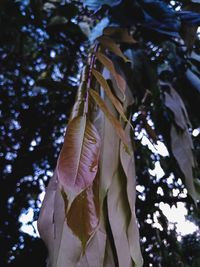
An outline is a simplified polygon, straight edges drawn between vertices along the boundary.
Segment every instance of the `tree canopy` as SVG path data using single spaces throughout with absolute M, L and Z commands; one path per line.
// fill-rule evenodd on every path
M 30 208 L 34 210 L 33 221 L 37 220 L 42 201 L 37 197 L 44 190 L 56 166 L 56 162 L 64 139 L 64 134 L 80 81 L 81 71 L 88 60 L 88 55 L 96 41 L 109 51 L 107 57 L 99 51 L 96 56 L 100 64 L 107 67 L 122 88 L 124 79 L 119 79 L 120 69 L 126 74 L 126 82 L 130 87 L 134 102 L 127 112 L 131 115 L 131 124 L 134 129 L 131 133 L 134 148 L 137 184 L 136 214 L 139 221 L 140 243 L 145 266 L 174 266 L 174 261 L 179 266 L 199 266 L 199 234 L 195 233 L 177 239 L 176 227 L 170 227 L 167 219 L 163 212 L 161 203 L 167 203 L 171 207 L 183 202 L 188 210 L 188 219 L 199 225 L 199 195 L 200 191 L 199 170 L 199 139 L 200 43 L 197 30 L 200 23 L 200 1 L 138 1 L 134 0 L 102 1 L 77 1 L 3 0 L 0 4 L 1 49 L 0 47 L 1 71 L 0 77 L 1 91 L 0 109 L 1 113 L 1 188 L 0 201 L 2 206 L 0 227 L 1 237 L 1 252 L 0 262 L 2 266 L 15 266 L 28 264 L 32 266 L 44 266 L 47 252 L 43 243 L 39 238 L 28 235 L 21 230 L 20 215 L 27 212 Z M 159 177 L 152 171 L 159 163 L 165 173 Z M 97 71 L 93 70 L 93 75 L 100 84 L 105 86 L 105 82 Z M 163 157 L 158 145 L 166 145 L 167 152 Z M 115 104 L 116 109 L 123 118 L 119 105 Z M 111 46 L 106 39 L 112 40 Z M 93 91 L 93 99 L 97 97 Z

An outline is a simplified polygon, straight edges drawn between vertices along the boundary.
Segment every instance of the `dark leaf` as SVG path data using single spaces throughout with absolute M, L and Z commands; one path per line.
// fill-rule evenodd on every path
M 103 35 L 98 38 L 97 39 L 102 46 L 103 47 L 106 49 L 107 49 L 116 55 L 122 58 L 125 62 L 129 62 L 129 60 L 125 57 L 120 48 L 116 43 L 116 42 L 112 40 L 112 39 L 108 37 Z
M 182 21 L 190 25 L 191 26 L 199 26 L 200 24 L 200 14 L 198 13 L 196 13 L 188 11 L 182 11 L 178 13 Z
M 96 10 L 102 6 L 103 5 L 107 5 L 112 7 L 117 5 L 122 1 L 120 0 L 86 0 L 82 2 L 85 3 L 83 4 L 89 8 L 89 9 Z
M 66 17 L 64 16 L 54 16 L 56 17 L 52 17 L 48 25 L 48 27 L 60 25 L 66 24 L 68 21 Z

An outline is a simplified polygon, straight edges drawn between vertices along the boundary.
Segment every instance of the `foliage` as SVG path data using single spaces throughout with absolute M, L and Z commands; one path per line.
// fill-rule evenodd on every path
M 0 50 L 1 64 L 1 108 L 1 164 L 1 192 L 0 201 L 2 206 L 1 213 L 1 248 L 0 265 L 5 266 L 9 265 L 14 266 L 23 265 L 44 266 L 45 256 L 45 250 L 41 241 L 21 232 L 22 223 L 18 221 L 20 215 L 33 208 L 35 212 L 33 221 L 38 217 L 40 202 L 38 196 L 44 188 L 55 164 L 62 140 L 65 126 L 73 102 L 75 98 L 77 75 L 80 60 L 84 59 L 84 54 L 81 50 L 81 46 L 86 38 L 76 23 L 71 20 L 77 19 L 78 5 L 53 3 L 50 6 L 39 1 L 18 1 L 8 0 L 0 2 L 1 46 Z M 49 22 L 59 11 L 60 15 L 64 13 L 68 21 L 64 27 L 60 25 L 48 27 Z M 29 228 L 34 230 L 30 223 Z
M 185 202 L 195 221 L 199 215 L 193 201 L 197 201 L 199 189 L 198 171 L 199 135 L 191 143 L 191 131 L 199 126 L 198 108 L 199 98 L 199 39 L 195 36 L 199 22 L 199 3 L 176 1 L 173 5 L 167 1 L 123 1 L 104 1 L 101 8 L 101 1 L 83 1 L 92 8 L 99 8 L 92 17 L 100 20 L 106 17 L 112 27 L 101 29 L 103 36 L 97 39 L 98 53 L 94 47 L 89 58 L 89 74 L 83 74 L 81 84 L 68 126 L 64 144 L 57 163 L 57 172 L 60 189 L 55 182 L 55 176 L 49 186 L 50 190 L 57 191 L 56 203 L 64 208 L 63 198 L 65 202 L 65 213 L 55 213 L 55 218 L 61 218 L 55 222 L 56 232 L 62 223 L 65 228 L 69 227 L 80 240 L 89 258 L 93 256 L 87 250 L 88 239 L 95 235 L 100 240 L 101 246 L 114 254 L 115 265 L 125 261 L 129 264 L 130 255 L 126 255 L 116 237 L 121 233 L 124 247 L 129 237 L 129 244 L 135 241 L 130 257 L 140 265 L 139 252 L 134 255 L 138 240 L 138 235 L 132 236 L 130 228 L 135 223 L 134 212 L 134 186 L 130 185 L 131 192 L 125 190 L 125 185 L 120 177 L 130 182 L 134 176 L 134 169 L 131 174 L 124 169 L 127 161 L 132 153 L 132 147 L 127 138 L 127 129 L 134 126 L 134 147 L 137 184 L 143 189 L 138 194 L 136 206 L 138 219 L 140 223 L 141 246 L 145 266 L 174 266 L 174 261 L 181 266 L 192 266 L 196 259 L 185 256 L 184 251 L 187 241 L 178 242 L 175 231 L 169 230 L 168 222 L 159 205 L 162 202 L 173 205 L 180 201 Z M 1 188 L 5 188 L 1 197 L 1 203 L 9 209 L 3 209 L 1 228 L 5 245 L 2 251 L 3 265 L 14 265 L 20 262 L 27 263 L 23 251 L 29 251 L 35 241 L 39 244 L 37 252 L 42 250 L 40 240 L 33 241 L 23 249 L 23 238 L 30 240 L 25 234 L 18 235 L 19 223 L 16 224 L 22 208 L 28 208 L 30 204 L 34 207 L 36 217 L 40 204 L 36 197 L 50 174 L 49 170 L 54 169 L 60 146 L 60 139 L 73 102 L 77 81 L 75 77 L 84 53 L 83 42 L 86 38 L 82 31 L 88 30 L 93 22 L 87 10 L 83 9 L 78 2 L 69 3 L 57 1 L 42 2 L 38 1 L 9 1 L 1 2 L 2 46 L 1 52 L 2 66 L 2 94 L 4 103 L 1 107 L 3 117 L 2 136 L 3 143 L 1 165 L 5 166 L 2 172 Z M 169 156 L 163 158 L 158 152 L 153 153 L 148 147 L 141 144 L 141 136 L 144 132 L 156 147 L 156 142 L 164 142 L 168 149 Z M 149 173 L 158 160 L 166 174 L 159 179 Z M 100 113 L 106 122 L 104 136 L 112 139 L 103 138 L 97 119 Z M 113 169 L 119 169 L 112 182 L 107 179 L 103 182 L 105 187 L 98 187 L 99 180 L 102 181 L 102 176 L 111 177 Z M 126 237 L 115 227 L 118 220 L 120 227 L 126 225 L 129 233 Z M 124 198 L 126 194 L 128 198 L 115 214 L 117 201 Z M 97 169 L 99 158 L 99 134 L 104 153 L 100 152 L 100 175 Z M 158 229 L 152 224 L 155 219 L 155 213 L 163 230 Z M 76 168 L 77 172 L 72 168 L 81 155 L 83 164 Z M 99 201 L 96 197 L 91 201 L 91 194 L 98 195 L 98 188 L 102 190 Z M 72 160 L 68 161 L 65 154 L 66 149 L 71 151 Z M 76 238 L 75 252 L 80 253 L 81 249 Z M 102 162 L 104 157 L 109 165 L 110 174 Z M 185 183 L 190 195 L 183 197 Z M 77 139 L 83 146 L 83 151 L 76 147 Z M 121 163 L 116 159 L 111 161 L 114 155 L 120 155 Z M 74 224 L 75 219 L 84 222 L 81 226 Z M 38 259 L 37 265 L 45 266 L 42 260 Z M 86 171 L 87 166 L 94 168 L 94 172 Z M 50 234 L 43 239 L 49 244 Z M 178 197 L 174 197 L 174 189 L 178 189 Z M 50 205 L 48 215 L 52 216 L 52 209 Z M 101 249 L 96 256 L 100 261 Z M 131 113 L 133 121 L 127 122 Z M 173 182 L 169 184 L 169 177 L 173 177 Z M 131 93 L 127 95 L 127 84 Z M 73 181 L 68 179 L 69 175 L 74 177 Z M 102 225 L 103 218 L 108 224 Z M 52 241 L 48 251 L 52 251 Z M 103 227 L 99 232 L 98 224 Z M 130 104 L 125 101 L 132 98 Z M 107 254 L 106 259 L 112 261 Z M 87 154 L 91 155 L 88 162 Z M 62 239 L 64 247 L 66 241 Z M 69 238 L 75 239 L 74 235 Z M 61 189 L 62 198 L 59 193 Z

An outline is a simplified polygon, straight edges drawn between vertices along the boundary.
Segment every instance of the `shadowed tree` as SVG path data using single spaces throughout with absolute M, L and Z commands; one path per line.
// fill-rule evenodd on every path
M 107 14 L 108 18 L 105 25 L 102 20 L 96 28 L 101 27 L 102 35 L 98 32 L 91 49 L 86 66 L 83 70 L 81 81 L 74 106 L 69 121 L 65 136 L 64 144 L 60 153 L 54 175 L 49 184 L 39 220 L 39 231 L 48 248 L 49 256 L 47 266 L 142 266 L 143 262 L 140 250 L 137 221 L 135 213 L 136 185 L 136 175 L 133 149 L 136 154 L 140 146 L 131 139 L 132 122 L 131 117 L 135 115 L 135 128 L 140 127 L 145 130 L 154 144 L 159 141 L 165 141 L 172 159 L 175 163 L 172 169 L 175 177 L 180 176 L 187 189 L 193 203 L 199 202 L 199 180 L 193 177 L 193 169 L 196 165 L 193 153 L 193 146 L 190 131 L 191 125 L 185 105 L 176 87 L 180 86 L 179 77 L 187 72 L 184 68 L 187 59 L 183 49 L 183 40 L 180 34 L 182 28 L 200 24 L 198 13 L 183 10 L 179 12 L 174 11 L 168 4 L 161 1 L 144 1 L 140 4 L 136 1 L 86 1 L 86 5 L 93 10 L 98 9 L 99 13 Z M 146 39 L 152 42 L 156 41 L 158 45 L 162 44 L 161 53 L 166 48 L 165 62 L 159 65 L 151 63 L 148 57 Z M 157 237 L 157 246 L 162 256 L 159 265 L 172 266 L 174 262 L 174 254 L 172 249 L 173 258 L 168 258 L 166 252 L 162 248 L 162 234 L 155 230 Z M 171 243 L 172 247 L 177 244 L 175 240 L 170 240 L 166 237 L 165 243 Z M 181 256 L 176 251 L 178 264 L 182 264 Z M 155 119 L 155 129 L 149 123 L 150 118 Z M 156 195 L 157 191 L 153 192 L 153 187 L 149 193 Z M 161 212 L 160 220 L 165 219 Z M 146 165 L 148 177 L 148 165 Z
M 69 2 L 61 1 L 2 1 L 1 6 L 2 47 L 1 51 L 2 69 L 1 81 L 2 89 L 2 100 L 1 109 L 3 117 L 2 130 L 2 187 L 1 202 L 3 206 L 1 221 L 2 250 L 2 265 L 16 265 L 29 263 L 44 266 L 45 256 L 44 247 L 40 240 L 32 238 L 23 233 L 18 234 L 20 227 L 19 214 L 33 207 L 35 214 L 33 220 L 37 218 L 40 204 L 37 196 L 43 189 L 54 168 L 54 175 L 49 184 L 40 217 L 39 229 L 48 249 L 50 266 L 143 266 L 139 244 L 140 243 L 145 266 L 174 266 L 175 261 L 178 266 L 198 266 L 198 257 L 184 255 L 184 250 L 190 243 L 186 238 L 178 243 L 176 231 L 168 228 L 168 222 L 161 209 L 160 203 L 167 203 L 171 206 L 183 201 L 194 220 L 198 222 L 199 176 L 198 164 L 199 142 L 199 118 L 198 114 L 199 92 L 199 40 L 196 33 L 199 22 L 199 3 L 176 1 L 123 1 L 84 1 L 89 10 L 85 9 L 78 1 Z M 160 179 L 151 171 L 159 162 L 165 173 Z M 164 143 L 168 150 L 164 157 L 155 149 Z M 140 239 L 138 233 L 135 211 L 136 194 L 137 194 L 136 213 L 139 221 Z M 66 124 L 69 120 L 62 149 L 58 157 Z M 78 83 L 79 87 L 73 110 L 74 96 Z M 83 69 L 79 80 L 78 69 Z M 86 41 L 89 31 L 90 45 Z M 157 220 L 160 226 L 154 226 Z M 186 195 L 185 185 L 188 191 Z

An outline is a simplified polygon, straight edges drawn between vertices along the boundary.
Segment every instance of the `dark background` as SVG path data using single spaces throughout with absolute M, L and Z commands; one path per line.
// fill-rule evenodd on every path
M 41 203 L 38 197 L 45 187 L 55 167 L 57 158 L 63 141 L 63 136 L 67 122 L 75 97 L 81 68 L 86 60 L 89 43 L 83 31 L 96 25 L 105 12 L 116 21 L 124 25 L 134 25 L 135 37 L 139 39 L 141 43 L 135 49 L 135 58 L 136 65 L 135 74 L 138 78 L 134 81 L 138 89 L 134 94 L 137 100 L 134 109 L 136 115 L 141 105 L 144 89 L 147 85 L 154 88 L 159 74 L 171 79 L 175 76 L 182 78 L 182 88 L 187 88 L 181 93 L 187 107 L 194 130 L 199 126 L 199 92 L 185 78 L 181 71 L 188 66 L 186 60 L 187 53 L 180 46 L 170 40 L 176 37 L 176 30 L 169 20 L 166 28 L 161 29 L 156 25 L 148 22 L 141 28 L 141 21 L 145 21 L 143 10 L 150 12 L 152 18 L 161 15 L 161 19 L 166 17 L 164 13 L 160 13 L 158 7 L 153 5 L 139 6 L 136 1 L 117 1 L 123 6 L 114 6 L 111 11 L 100 11 L 95 14 L 81 5 L 80 1 L 1 0 L 0 5 L 0 125 L 0 206 L 0 267 L 10 266 L 45 266 L 46 250 L 42 241 L 21 231 L 22 224 L 19 220 L 21 214 L 26 214 L 30 208 L 34 210 L 33 222 L 37 220 Z M 200 254 L 199 232 L 184 237 L 178 243 L 176 230 L 169 230 L 167 219 L 159 207 L 160 202 L 167 203 L 171 206 L 179 202 L 184 202 L 189 212 L 188 219 L 199 225 L 199 212 L 189 196 L 185 197 L 173 197 L 172 188 L 177 188 L 180 196 L 184 189 L 184 185 L 177 182 L 180 172 L 172 157 L 162 157 L 156 154 L 141 144 L 140 140 L 136 140 L 136 161 L 138 184 L 142 186 L 144 192 L 138 192 L 137 211 L 140 226 L 141 242 L 145 266 L 195 266 L 200 266 L 198 258 Z M 163 108 L 159 96 L 155 96 L 153 106 L 148 101 L 145 116 L 153 121 L 161 141 L 165 141 L 167 146 L 168 140 L 170 115 Z M 156 161 L 160 162 L 166 174 L 158 180 L 149 173 L 149 168 L 153 169 Z M 153 220 L 153 215 L 156 211 L 163 231 L 153 227 L 147 219 Z M 139 117 L 134 122 L 137 134 L 145 127 Z M 194 140 L 196 154 L 198 159 L 199 151 L 199 134 Z M 174 66 L 173 72 L 163 65 L 166 59 Z M 182 1 L 176 1 L 175 5 L 171 5 L 172 10 L 183 5 Z M 200 44 L 198 39 L 194 43 L 196 52 L 200 53 Z M 173 171 L 173 184 L 168 184 L 167 179 Z M 163 190 L 162 196 L 156 192 L 160 186 Z M 199 71 L 200 64 L 198 61 L 196 66 Z M 150 140 L 153 133 L 148 132 Z

